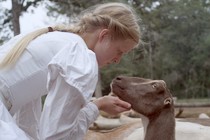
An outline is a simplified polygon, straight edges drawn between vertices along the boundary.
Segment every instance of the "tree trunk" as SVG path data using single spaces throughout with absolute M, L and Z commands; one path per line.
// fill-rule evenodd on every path
M 21 12 L 21 10 L 22 6 L 21 1 L 17 0 L 12 0 L 12 24 L 13 28 L 14 36 L 20 34 L 20 24 L 19 19 Z
M 150 78 L 153 79 L 153 62 L 152 57 L 153 53 L 152 50 L 152 46 L 150 42 L 149 49 L 149 60 L 150 74 Z

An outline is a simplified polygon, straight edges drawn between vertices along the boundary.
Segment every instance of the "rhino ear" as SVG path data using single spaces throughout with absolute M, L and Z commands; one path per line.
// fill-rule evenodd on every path
M 164 101 L 164 105 L 171 105 L 172 103 L 172 98 L 170 97 L 166 98 Z

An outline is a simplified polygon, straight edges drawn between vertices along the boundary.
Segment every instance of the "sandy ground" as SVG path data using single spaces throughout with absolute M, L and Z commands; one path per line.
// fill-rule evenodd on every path
M 176 116 L 181 110 L 183 112 L 177 117 L 180 118 L 198 118 L 201 113 L 205 113 L 206 114 L 210 117 L 210 107 L 194 107 L 186 108 L 182 107 L 184 108 L 175 108 L 175 112 Z

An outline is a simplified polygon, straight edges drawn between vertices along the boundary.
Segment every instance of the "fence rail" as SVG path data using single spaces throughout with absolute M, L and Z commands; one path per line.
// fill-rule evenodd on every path
M 175 103 L 175 108 L 186 107 L 194 107 L 192 108 L 197 107 L 210 107 L 210 103 Z

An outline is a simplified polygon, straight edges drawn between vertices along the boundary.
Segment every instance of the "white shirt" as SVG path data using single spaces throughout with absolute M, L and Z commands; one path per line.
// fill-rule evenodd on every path
M 98 115 L 98 109 L 94 104 L 90 102 L 90 98 L 91 98 L 96 86 L 98 74 L 98 64 L 94 53 L 88 49 L 82 38 L 75 34 L 63 32 L 57 32 L 55 31 L 39 36 L 31 42 L 15 65 L 10 70 L 0 70 L 0 82 L 6 85 L 1 89 L 6 98 L 12 105 L 10 112 L 13 114 L 22 106 L 34 99 L 38 98 L 47 93 L 49 97 L 46 98 L 46 103 L 43 110 L 40 129 L 41 139 L 69 139 L 70 136 L 73 140 L 82 139 L 90 124 L 95 120 Z M 22 36 L 18 36 L 1 47 L 0 52 L 1 59 L 7 51 L 8 52 L 10 47 Z

